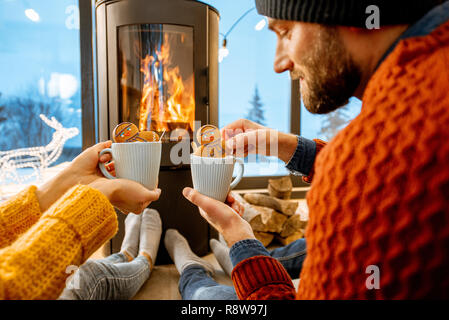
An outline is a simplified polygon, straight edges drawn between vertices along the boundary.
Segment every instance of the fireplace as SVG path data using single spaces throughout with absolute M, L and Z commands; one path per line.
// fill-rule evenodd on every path
M 192 186 L 188 154 L 180 158 L 179 142 L 186 141 L 188 150 L 198 128 L 207 123 L 218 125 L 218 12 L 213 8 L 199 1 L 185 0 L 102 0 L 96 2 L 97 86 L 98 97 L 98 134 L 101 141 L 111 139 L 111 132 L 117 124 L 126 121 L 136 124 L 140 130 L 151 130 L 159 133 L 163 143 L 159 183 L 162 193 L 160 199 L 149 206 L 160 212 L 164 231 L 169 228 L 176 228 L 187 238 L 193 251 L 199 255 L 203 255 L 209 252 L 209 239 L 216 236 L 215 232 L 200 215 L 197 208 L 184 199 L 181 192 L 185 186 Z M 119 232 L 111 241 L 107 253 L 119 252 L 124 233 L 123 215 L 119 215 Z M 159 264 L 169 263 L 169 258 L 161 241 L 157 262 Z

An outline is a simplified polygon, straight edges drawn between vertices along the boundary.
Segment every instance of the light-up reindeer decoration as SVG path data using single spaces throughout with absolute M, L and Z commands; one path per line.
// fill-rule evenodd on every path
M 47 168 L 59 158 L 62 152 L 65 142 L 69 139 L 79 134 L 79 130 L 75 127 L 71 128 L 64 128 L 53 116 L 50 121 L 46 116 L 40 113 L 40 117 L 44 123 L 55 130 L 53 134 L 52 139 L 46 146 L 42 146 L 18 149 L 6 151 L 0 151 L 0 185 L 7 180 L 11 180 L 17 183 L 23 183 L 35 177 L 39 180 L 41 180 L 43 171 Z M 18 169 L 29 168 L 33 169 L 31 174 L 19 175 Z

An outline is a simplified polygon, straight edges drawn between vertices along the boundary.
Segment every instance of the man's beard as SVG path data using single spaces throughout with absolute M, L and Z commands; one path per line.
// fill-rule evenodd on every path
M 318 33 L 317 39 L 314 43 L 310 53 L 302 58 L 299 64 L 300 70 L 294 70 L 291 75 L 293 79 L 298 78 L 302 78 L 301 89 L 301 95 L 306 109 L 312 113 L 318 114 L 322 114 L 331 112 L 342 106 L 346 105 L 355 92 L 361 81 L 361 71 L 349 54 L 343 44 L 336 29 L 332 27 L 321 27 Z

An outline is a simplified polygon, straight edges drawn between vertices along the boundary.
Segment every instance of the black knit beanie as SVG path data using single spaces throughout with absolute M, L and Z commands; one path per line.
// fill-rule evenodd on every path
M 403 24 L 410 24 L 416 21 L 432 8 L 444 1 L 438 0 L 255 0 L 258 13 L 262 15 L 277 19 L 298 21 L 332 25 L 351 26 L 365 28 L 367 19 L 373 11 L 366 9 L 373 4 L 378 7 L 380 26 Z

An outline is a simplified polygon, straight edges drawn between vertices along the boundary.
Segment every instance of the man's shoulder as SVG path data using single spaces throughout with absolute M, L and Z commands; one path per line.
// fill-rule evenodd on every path
M 441 100 L 439 93 L 449 98 L 449 22 L 446 22 L 428 35 L 404 39 L 397 45 L 395 49 L 380 66 L 369 82 L 362 101 L 366 105 L 374 101 L 383 100 L 390 98 L 397 102 L 402 101 L 409 95 L 413 96 L 416 102 L 420 100 L 433 100 L 437 98 Z
M 440 53 L 449 51 L 449 21 L 447 21 L 427 35 L 408 38 L 400 41 L 396 49 L 392 52 L 393 63 L 395 62 L 401 65 L 409 65 L 409 61 L 425 61 L 429 59 L 440 59 L 444 58 L 448 62 L 449 56 L 442 57 Z M 420 63 L 416 63 L 415 66 L 419 67 Z
M 401 40 L 393 51 L 385 61 L 379 68 L 379 73 L 385 73 L 385 71 L 394 67 L 403 68 L 410 71 L 426 68 L 428 63 L 443 62 L 449 63 L 449 20 L 427 35 L 412 37 Z M 440 70 L 441 73 L 448 70 Z

